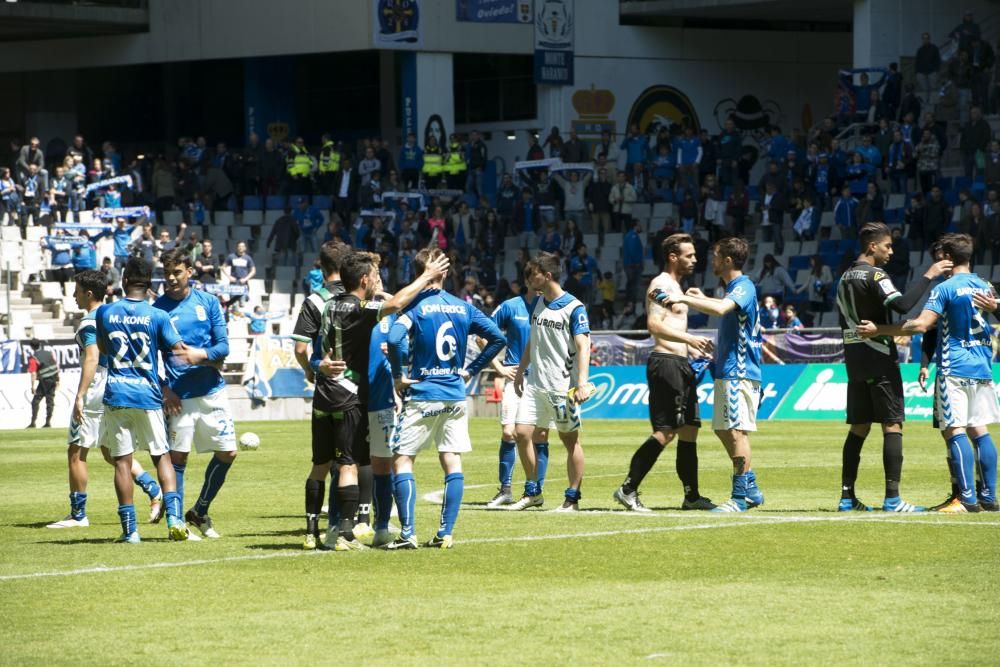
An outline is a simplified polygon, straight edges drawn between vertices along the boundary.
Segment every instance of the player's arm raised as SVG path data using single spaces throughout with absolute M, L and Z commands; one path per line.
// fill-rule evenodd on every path
M 422 291 L 435 281 L 444 278 L 447 273 L 450 263 L 446 256 L 442 255 L 429 260 L 423 272 L 411 283 L 400 290 L 388 300 L 382 303 L 380 313 L 384 317 L 402 310 Z
M 902 315 L 908 312 L 919 302 L 930 286 L 931 282 L 953 268 L 952 260 L 942 260 L 931 265 L 921 278 L 915 281 L 905 293 L 901 294 L 892 286 L 891 279 L 886 277 L 879 281 L 878 285 L 885 299 L 885 305 L 897 313 Z

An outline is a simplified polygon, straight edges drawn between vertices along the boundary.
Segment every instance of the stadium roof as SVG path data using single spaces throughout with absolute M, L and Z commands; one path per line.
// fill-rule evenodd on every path
M 620 0 L 620 14 L 623 22 L 631 24 L 667 25 L 685 22 L 689 20 L 724 23 L 747 22 L 756 24 L 781 22 L 786 23 L 826 23 L 851 25 L 853 17 L 853 4 L 851 0 L 810 0 L 806 2 L 799 0 Z

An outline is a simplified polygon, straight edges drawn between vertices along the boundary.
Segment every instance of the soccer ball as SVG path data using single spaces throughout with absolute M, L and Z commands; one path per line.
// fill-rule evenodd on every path
M 260 445 L 260 440 L 259 436 L 251 432 L 247 432 L 240 435 L 239 441 L 240 449 L 245 450 L 256 450 Z

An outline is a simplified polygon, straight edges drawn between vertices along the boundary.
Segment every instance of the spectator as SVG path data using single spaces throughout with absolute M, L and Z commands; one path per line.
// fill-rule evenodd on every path
M 585 207 L 585 193 L 594 173 L 587 171 L 581 180 L 579 171 L 570 171 L 568 180 L 558 173 L 553 178 L 563 191 L 564 199 L 563 209 L 565 218 L 574 221 L 578 227 L 582 226 Z
M 43 185 L 42 190 L 48 190 L 48 173 L 45 167 L 44 155 L 40 147 L 40 140 L 36 137 L 31 137 L 28 144 L 21 146 L 16 163 L 17 177 L 24 178 L 29 172 L 29 167 L 34 166 L 35 168 L 34 173 L 39 175 Z
M 318 258 L 314 260 L 313 266 L 303 280 L 305 288 L 309 294 L 313 294 L 323 287 L 324 283 L 324 278 L 320 260 Z
M 583 234 L 581 229 L 571 220 L 567 222 L 565 232 L 562 236 L 562 246 L 561 253 L 562 257 L 568 258 L 576 254 L 579 247 L 583 245 Z
M 941 149 L 936 137 L 929 129 L 923 129 L 920 142 L 916 147 L 917 172 L 920 190 L 924 195 L 928 194 L 936 181 L 939 170 Z
M 270 248 L 273 241 L 274 249 L 273 263 L 286 265 L 291 263 L 292 256 L 296 249 L 300 231 L 300 224 L 293 215 L 290 207 L 286 206 L 282 215 L 276 221 L 266 242 L 266 247 Z
M 296 201 L 296 207 L 292 213 L 299 227 L 299 254 L 303 255 L 317 251 L 316 237 L 316 230 L 323 226 L 325 221 L 320 211 L 314 206 L 309 203 L 307 197 L 298 197 Z
M 645 255 L 642 240 L 642 223 L 636 222 L 623 237 L 622 262 L 626 277 L 625 302 L 644 301 L 637 293 L 639 288 L 643 271 Z
M 19 192 L 17 185 L 11 175 L 11 170 L 6 167 L 0 168 L 0 218 L 6 212 L 9 224 L 16 222 L 20 223 L 20 215 L 22 210 Z
M 549 134 L 542 145 L 542 148 L 549 147 L 549 158 L 561 158 L 563 142 L 558 127 L 553 126 L 551 129 Z
M 917 50 L 914 64 L 917 84 L 925 100 L 930 100 L 937 88 L 937 75 L 940 69 L 942 61 L 938 47 L 931 42 L 931 35 L 925 31 L 921 36 L 921 45 Z
M 420 174 L 423 167 L 423 151 L 417 143 L 416 134 L 411 132 L 407 136 L 405 144 L 400 150 L 399 165 L 403 184 L 408 188 L 418 188 L 420 181 Z
M 334 191 L 336 211 L 342 221 L 349 221 L 352 215 L 357 209 L 357 197 L 359 185 L 359 178 L 351 157 L 343 157 L 342 166 L 335 180 Z
M 30 163 L 26 171 L 22 172 L 16 186 L 19 194 L 20 208 L 21 215 L 20 220 L 22 227 L 26 226 L 29 215 L 35 225 L 40 224 L 40 208 L 48 189 L 46 181 L 41 174 L 36 164 Z
M 990 140 L 989 149 L 984 158 L 984 178 L 987 190 L 988 191 L 994 190 L 1000 186 L 1000 140 L 994 139 Z
M 359 196 L 359 207 L 363 210 L 375 210 L 383 208 L 383 201 L 382 196 L 383 188 L 380 170 L 376 169 L 369 174 L 367 182 L 362 181 Z
M 766 329 L 775 329 L 780 327 L 780 310 L 776 298 L 772 295 L 763 296 L 759 310 L 759 319 L 761 328 Z
M 995 63 L 995 53 L 988 42 L 981 40 L 979 36 L 973 36 L 969 44 L 968 50 L 973 79 L 972 86 L 972 93 L 973 103 L 982 107 L 988 103 L 987 95 L 989 86 L 989 81 L 992 69 Z
M 468 149 L 469 181 L 466 190 L 474 192 L 478 196 L 482 196 L 483 192 L 483 178 L 488 161 L 488 148 L 478 131 L 471 131 Z
M 206 201 L 209 202 L 213 222 L 214 224 L 216 211 L 228 210 L 230 200 L 234 191 L 232 181 L 222 168 L 217 166 L 209 166 L 206 170 L 202 185 Z
M 88 165 L 92 163 L 94 156 L 92 149 L 87 145 L 83 136 L 79 134 L 75 135 L 70 149 L 67 154 L 74 155 L 74 157 L 78 155 L 83 164 Z
M 444 153 L 442 148 L 434 134 L 427 134 L 426 141 L 423 151 L 423 164 L 422 169 L 425 185 L 427 189 L 436 189 L 439 187 L 441 178 L 444 173 Z
M 374 149 L 370 147 L 365 150 L 363 159 L 359 162 L 358 172 L 360 176 L 362 187 L 368 185 L 373 173 L 381 171 L 381 162 L 376 158 Z
M 699 134 L 699 141 L 702 151 L 702 157 L 698 164 L 698 178 L 697 183 L 701 184 L 707 175 L 716 173 L 718 162 L 718 148 L 717 143 L 709 134 L 707 130 L 703 128 Z
M 571 128 L 569 134 L 569 138 L 563 143 L 562 152 L 562 162 L 569 163 L 575 164 L 589 162 L 589 153 L 586 146 L 582 143 L 577 134 L 576 130 Z
M 604 272 L 597 284 L 597 288 L 601 301 L 601 305 L 604 312 L 607 317 L 613 317 L 614 313 L 614 303 L 617 292 L 615 281 L 611 272 Z
M 843 87 L 852 94 L 854 100 L 855 114 L 855 122 L 867 122 L 869 111 L 873 104 L 872 92 L 878 90 L 882 85 L 888 73 L 885 68 L 857 68 L 850 70 L 841 70 L 840 74 Z M 874 84 L 870 82 L 869 72 L 882 74 Z M 855 84 L 852 77 L 856 74 L 860 74 L 859 84 Z
M 454 240 L 455 246 L 459 251 L 462 257 L 466 257 L 470 251 L 475 247 L 476 241 L 476 227 L 473 222 L 472 214 L 466 201 L 461 200 L 456 211 L 451 215 L 451 232 Z
M 206 238 L 202 244 L 202 248 L 201 253 L 197 255 L 194 265 L 195 275 L 196 280 L 204 284 L 214 284 L 217 282 L 219 269 L 216 258 L 213 253 L 212 241 Z
M 622 150 L 626 152 L 626 163 L 625 170 L 628 177 L 631 177 L 636 164 L 646 163 L 648 146 L 648 137 L 642 134 L 638 123 L 634 123 L 630 126 L 628 135 L 624 138 L 619 147 Z
M 448 189 L 455 191 L 464 191 L 467 181 L 467 172 L 466 151 L 458 134 L 452 134 L 450 140 L 448 149 L 444 164 L 444 170 Z
M 857 213 L 859 226 L 863 226 L 870 222 L 880 222 L 884 221 L 884 197 L 875 183 L 869 181 L 864 196 L 860 201 Z
M 793 224 L 793 231 L 795 232 L 797 240 L 811 240 L 815 238 L 815 233 L 818 226 L 818 220 L 819 212 L 813 205 L 812 199 L 809 195 L 805 195 L 801 201 L 801 208 L 796 220 Z
M 609 200 L 611 211 L 612 228 L 617 232 L 630 227 L 632 222 L 632 208 L 637 199 L 637 194 L 633 186 L 627 182 L 625 173 L 618 173 L 615 185 L 610 189 Z
M 779 255 L 783 254 L 784 244 L 782 229 L 784 214 L 787 207 L 787 202 L 784 194 L 779 192 L 774 182 L 770 182 L 766 185 L 766 189 L 762 194 L 760 209 L 762 213 L 761 226 L 764 230 L 764 241 L 775 243 L 775 249 Z
M 538 175 L 538 180 L 535 185 L 534 192 L 535 203 L 538 205 L 539 215 L 544 221 L 553 221 L 558 217 L 557 212 L 558 202 L 556 189 L 553 183 L 550 179 L 548 170 L 542 170 Z
M 904 141 L 902 131 L 897 129 L 893 133 L 893 140 L 889 147 L 887 165 L 891 183 L 891 192 L 900 194 L 908 192 L 908 180 L 913 173 L 915 164 L 913 157 L 912 145 Z
M 610 197 L 612 185 L 609 179 L 609 172 L 607 167 L 599 167 L 598 172 L 598 177 L 596 181 L 592 181 L 586 188 L 586 195 L 587 207 L 591 215 L 592 227 L 598 235 L 599 242 L 603 243 L 605 232 L 611 228 L 611 208 Z
M 960 51 L 968 50 L 972 41 L 981 37 L 981 31 L 980 27 L 974 20 L 974 15 L 972 11 L 967 11 L 963 13 L 962 22 L 951 31 L 948 35 L 949 39 L 956 40 Z
M 994 266 L 1000 263 L 1000 216 L 995 207 L 988 211 L 984 210 L 985 217 L 980 223 L 974 246 L 976 253 L 975 263 L 978 265 L 987 264 Z M 986 260 L 986 249 L 991 251 L 989 261 Z M 993 202 L 997 201 L 996 192 L 991 190 L 993 197 Z
M 545 160 L 545 153 L 543 149 L 538 143 L 538 138 L 533 132 L 528 131 L 528 147 L 526 155 L 526 159 L 530 161 Z M 537 168 L 527 170 L 531 180 L 535 183 L 538 179 L 543 169 Z
M 983 232 L 987 226 L 983 212 L 982 206 L 979 202 L 972 200 L 967 214 L 962 215 L 959 221 L 958 230 L 961 233 L 966 234 L 975 239 L 983 237 Z
M 601 133 L 601 138 L 594 146 L 592 152 L 592 158 L 595 163 L 604 160 L 604 165 L 608 171 L 608 180 L 613 182 L 617 168 L 620 152 L 619 146 L 612 140 L 611 133 L 604 129 Z
M 556 253 L 560 253 L 562 248 L 562 238 L 556 229 L 555 223 L 546 223 L 545 232 L 539 242 L 539 250 L 543 252 Z
M 733 189 L 727 198 L 726 207 L 726 214 L 727 224 L 734 235 L 738 237 L 744 236 L 746 219 L 749 213 L 749 206 L 750 202 L 749 195 L 742 180 L 737 180 Z
M 252 256 L 247 253 L 247 244 L 243 241 L 239 241 L 236 245 L 235 252 L 228 255 L 222 269 L 232 284 L 246 286 L 256 274 L 256 267 Z M 246 299 L 246 295 L 244 295 L 244 302 Z
M 969 108 L 972 101 L 972 91 L 975 78 L 968 51 L 963 50 L 948 64 L 948 74 L 950 82 L 957 92 L 957 102 L 960 122 L 965 125 L 969 119 Z
M 797 315 L 797 311 L 794 305 L 790 304 L 785 304 L 782 313 L 781 326 L 786 329 L 799 330 L 804 328 L 804 325 Z
M 664 199 L 668 196 L 660 193 L 666 190 L 672 190 L 674 186 L 676 166 L 675 156 L 668 143 L 657 146 L 657 153 L 651 162 L 652 176 L 658 199 Z
M 66 282 L 70 281 L 73 275 L 73 255 L 74 239 L 66 234 L 61 230 L 57 229 L 53 235 L 45 237 L 40 241 L 41 247 L 50 251 L 50 268 L 47 273 L 47 280 L 58 281 L 62 287 Z
M 700 139 L 694 135 L 694 129 L 690 124 L 686 124 L 682 136 L 676 139 L 675 144 L 677 171 L 677 179 L 676 186 L 678 190 L 683 189 L 694 191 L 698 186 L 699 167 L 703 157 L 703 149 Z
M 588 250 L 586 244 L 581 244 L 577 249 L 576 254 L 570 259 L 570 267 L 571 273 L 580 273 L 580 284 L 582 288 L 582 293 L 575 294 L 584 304 L 592 304 L 594 296 L 595 274 L 598 274 L 598 266 L 596 260 L 588 254 Z
M 496 211 L 501 223 L 504 235 L 511 229 L 514 209 L 519 197 L 519 192 L 512 179 L 511 174 L 505 172 L 497 189 L 496 198 Z
M 761 298 L 771 295 L 778 302 L 783 300 L 785 289 L 794 292 L 796 288 L 787 271 L 772 254 L 765 254 L 761 269 L 755 281 L 758 294 Z
M 898 70 L 898 64 L 894 62 L 889 64 L 889 70 L 885 80 L 881 95 L 882 101 L 886 109 L 888 118 L 894 121 L 897 117 L 898 112 L 902 97 L 902 77 Z
M 742 136 L 736 128 L 734 121 L 731 117 L 725 120 L 723 130 L 719 137 L 719 180 L 722 187 L 726 188 L 734 185 L 738 176 L 738 164 L 742 151 Z
M 531 188 L 525 187 L 522 191 L 522 199 L 513 209 L 513 228 L 519 239 L 519 248 L 534 248 L 537 244 L 536 229 L 539 228 L 540 218 Z
M 442 206 L 435 206 L 433 210 L 433 214 L 427 221 L 430 229 L 431 237 L 431 245 L 435 244 L 441 251 L 447 251 L 449 247 L 449 235 L 447 227 L 447 223 L 444 217 Z
M 821 256 L 817 254 L 810 257 L 810 267 L 803 283 L 796 288 L 796 293 L 806 292 L 807 294 L 809 312 L 814 316 L 812 326 L 816 326 L 815 314 L 829 311 L 831 288 L 834 281 L 829 266 L 825 265 Z
M 267 138 L 264 144 L 264 149 L 260 155 L 260 195 L 264 197 L 277 194 L 280 188 L 280 184 L 284 173 L 284 159 L 273 139 Z
M 951 215 L 950 208 L 944 198 L 940 187 L 935 185 L 931 190 L 931 195 L 924 208 L 923 217 L 923 234 L 924 250 L 929 249 L 932 243 L 942 234 L 946 231 L 951 221 Z
M 973 106 L 970 111 L 970 121 L 962 127 L 960 135 L 960 148 L 966 178 L 972 178 L 977 171 L 977 152 L 985 153 L 992 137 L 992 133 L 989 123 L 982 118 L 981 107 Z
M 99 270 L 105 275 L 107 283 L 106 301 L 110 303 L 114 295 L 121 296 L 120 282 L 121 278 L 120 271 L 114 265 L 111 257 L 104 257 Z

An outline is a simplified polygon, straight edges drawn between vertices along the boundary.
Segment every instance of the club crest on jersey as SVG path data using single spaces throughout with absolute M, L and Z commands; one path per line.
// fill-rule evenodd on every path
M 205 321 L 208 319 L 207 312 L 203 305 L 199 304 L 195 306 L 195 310 L 196 316 L 199 321 Z
M 873 278 L 876 282 L 880 280 L 885 277 L 886 274 L 882 272 L 878 271 L 877 270 L 874 274 Z

